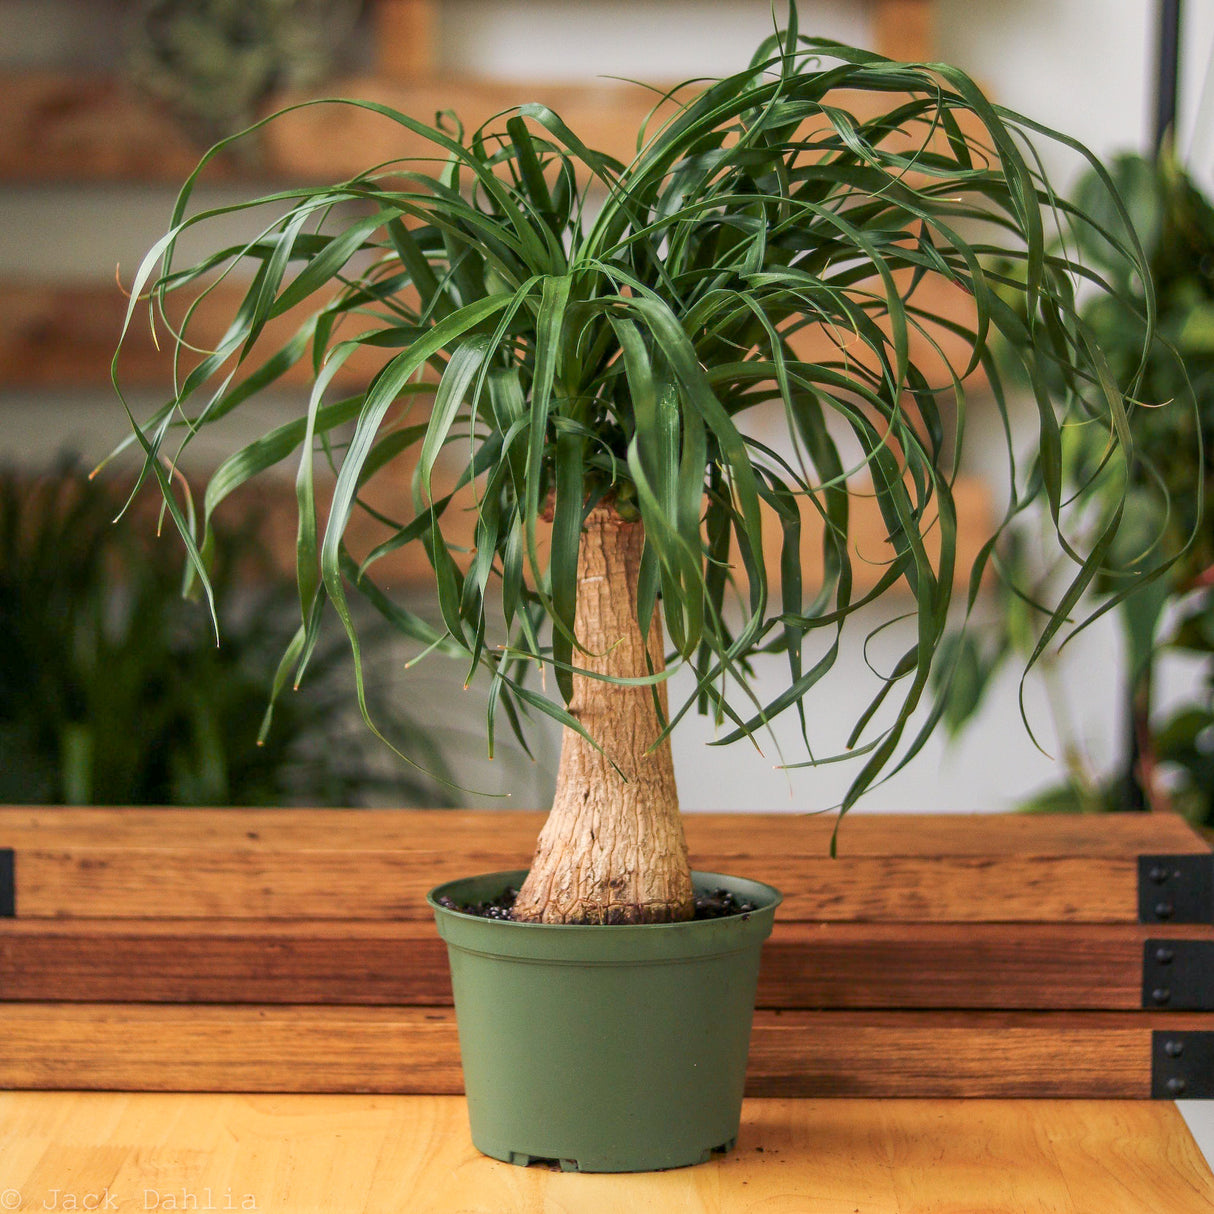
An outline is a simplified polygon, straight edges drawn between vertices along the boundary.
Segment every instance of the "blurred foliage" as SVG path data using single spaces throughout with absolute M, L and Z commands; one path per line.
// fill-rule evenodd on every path
M 130 77 L 143 90 L 169 107 L 196 140 L 206 145 L 242 129 L 258 118 L 261 105 L 277 89 L 314 87 L 334 70 L 336 54 L 355 24 L 362 0 L 143 0 L 130 26 L 127 66 Z
M 1056 812 L 1085 812 L 1132 807 L 1139 789 L 1145 802 L 1178 810 L 1194 820 L 1214 825 L 1214 526 L 1214 478 L 1214 208 L 1181 166 L 1165 154 L 1158 163 L 1125 153 L 1109 167 L 1149 260 L 1157 300 L 1158 326 L 1135 409 L 1128 415 L 1136 449 L 1127 484 L 1103 467 L 1107 438 L 1090 427 L 1069 433 L 1065 459 L 1071 485 L 1091 485 L 1111 499 L 1125 492 L 1125 515 L 1094 589 L 1105 598 L 1132 591 L 1116 605 L 1127 649 L 1126 701 L 1130 742 L 1123 771 L 1094 778 L 1073 750 L 1068 757 L 1069 782 L 1036 797 L 1025 809 Z M 950 678 L 937 683 L 950 733 L 959 733 L 979 707 L 992 677 L 1006 659 L 1022 653 L 1031 642 L 1035 595 L 1051 576 L 1035 560 L 1031 526 L 1023 523 L 1005 535 L 998 565 L 1004 577 L 996 592 L 995 626 L 950 638 Z M 1114 378 L 1131 374 L 1141 356 L 1146 332 L 1146 300 L 1123 256 L 1089 227 L 1076 233 L 1078 255 L 1121 291 L 1093 298 L 1083 312 Z M 1159 658 L 1170 651 L 1204 664 L 1204 675 L 1192 698 L 1162 719 L 1152 712 L 1152 694 Z M 1079 184 L 1074 203 L 1107 231 L 1117 234 L 1123 225 L 1094 176 Z M 1148 564 L 1162 557 L 1172 562 L 1165 575 L 1137 591 L 1132 588 Z
M 1181 166 L 1166 156 L 1157 165 L 1135 155 L 1122 155 L 1111 168 L 1147 254 L 1155 286 L 1159 321 L 1159 340 L 1153 343 L 1140 397 L 1146 405 L 1131 416 L 1136 453 L 1126 517 L 1113 552 L 1107 589 L 1141 568 L 1147 537 L 1159 535 L 1167 556 L 1175 562 L 1163 586 L 1169 599 L 1193 588 L 1214 564 L 1214 531 L 1208 524 L 1214 491 L 1214 209 Z M 1138 307 L 1130 308 L 1123 299 L 1108 294 L 1092 300 L 1084 313 L 1114 376 L 1134 367 L 1141 354 L 1145 332 L 1140 293 Z M 1125 262 L 1097 239 L 1090 227 L 1081 230 L 1081 254 L 1109 277 L 1126 274 Z M 1114 231 L 1116 222 L 1101 191 L 1089 177 L 1080 185 L 1076 204 Z M 1076 467 L 1077 480 L 1093 475 L 1102 453 L 1089 441 L 1076 452 L 1087 462 Z M 1185 401 L 1188 407 L 1158 408 L 1172 401 Z
M 0 803 L 247 805 L 450 804 L 446 788 L 420 773 L 383 760 L 386 753 L 366 735 L 355 712 L 343 637 L 322 638 L 302 690 L 279 700 L 263 745 L 257 744 L 279 653 L 295 629 L 294 582 L 273 569 L 252 521 L 218 536 L 215 572 L 225 587 L 218 648 L 206 608 L 181 597 L 180 562 L 173 542 L 140 539 L 133 528 L 112 526 L 123 499 L 105 482 L 88 480 L 73 463 L 66 461 L 46 476 L 0 470 Z M 445 779 L 445 768 L 432 740 L 380 693 L 376 709 L 397 744 Z M 386 634 L 370 631 L 371 663 L 383 663 Z

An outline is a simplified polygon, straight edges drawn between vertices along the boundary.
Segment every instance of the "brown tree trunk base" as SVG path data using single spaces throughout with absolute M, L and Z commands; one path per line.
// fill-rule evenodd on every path
M 691 919 L 695 909 L 669 741 L 647 753 L 662 729 L 650 686 L 621 686 L 577 674 L 569 710 L 603 749 L 598 751 L 573 730 L 564 729 L 554 804 L 541 834 L 531 870 L 512 911 L 514 919 L 553 923 L 651 923 Z M 636 620 L 636 589 L 643 543 L 642 525 L 622 520 L 609 505 L 591 511 L 584 528 L 579 551 L 575 636 L 587 652 L 575 651 L 575 664 L 595 673 L 634 679 L 664 670 L 660 620 L 654 619 L 646 646 Z M 667 703 L 665 685 L 657 689 L 664 716 Z

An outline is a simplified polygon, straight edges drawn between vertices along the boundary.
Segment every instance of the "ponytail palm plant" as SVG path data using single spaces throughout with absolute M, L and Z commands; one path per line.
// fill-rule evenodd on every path
M 544 713 L 564 727 L 556 796 L 513 916 L 549 922 L 655 922 L 691 917 L 692 893 L 669 746 L 670 733 L 691 708 L 714 714 L 726 743 L 757 737 L 783 712 L 797 713 L 809 765 L 835 757 L 811 750 L 805 701 L 833 667 L 847 623 L 887 591 L 909 591 L 914 636 L 853 730 L 848 746 L 859 764 L 841 808 L 919 750 L 935 718 L 919 709 L 958 577 L 968 576 L 971 605 L 992 545 L 959 571 L 954 485 L 962 449 L 967 383 L 977 372 L 991 386 L 1007 431 L 1009 519 L 1035 498 L 1046 503 L 1073 574 L 1055 607 L 1043 613 L 1038 652 L 1063 628 L 1118 526 L 1116 503 L 1083 553 L 1068 540 L 1061 453 L 1068 426 L 1100 429 L 1106 470 L 1126 468 L 1136 377 L 1116 385 L 1078 312 L 1075 292 L 1118 289 L 1076 263 L 1053 237 L 1086 219 L 1054 196 L 1030 140 L 1057 140 L 1102 171 L 1079 144 L 989 102 L 964 73 L 942 65 L 908 65 L 798 33 L 795 10 L 744 71 L 656 109 L 627 164 L 588 147 L 546 106 L 525 104 L 468 133 L 449 119 L 432 126 L 373 102 L 347 101 L 430 143 L 432 160 L 380 164 L 332 187 L 285 190 L 247 204 L 278 216 L 254 237 L 180 266 L 178 239 L 242 207 L 190 212 L 191 193 L 216 147 L 182 189 L 169 229 L 138 269 L 126 325 L 144 303 L 163 321 L 170 293 L 207 291 L 242 265 L 252 274 L 220 343 L 196 352 L 188 325 L 171 325 L 180 369 L 172 397 L 132 431 L 144 455 L 140 480 L 157 480 L 205 594 L 214 510 L 247 480 L 285 461 L 296 473 L 300 623 L 274 691 L 304 677 L 322 618 L 330 608 L 342 619 L 362 679 L 350 595 L 363 594 L 405 635 L 489 681 L 487 734 Z M 313 384 L 297 415 L 234 452 L 209 479 L 200 510 L 179 483 L 182 454 L 198 431 L 222 420 L 303 360 Z M 1036 394 L 1036 456 L 1017 469 L 992 339 L 1014 349 Z M 429 626 L 376 579 L 381 559 L 416 544 L 431 567 L 442 624 Z M 853 497 L 874 496 L 888 535 L 889 554 L 866 590 L 854 578 Z M 333 379 L 354 354 L 380 356 L 365 391 L 335 399 Z M 775 698 L 761 697 L 753 659 L 776 653 L 788 675 Z M 371 514 L 382 533 L 368 552 L 355 553 L 347 529 L 356 512 Z M 266 349 L 266 322 L 307 307 L 307 317 L 287 340 Z M 408 470 L 390 511 L 367 494 L 396 468 Z M 939 283 L 968 303 L 959 316 L 938 313 Z M 689 695 L 670 703 L 668 679 L 680 667 L 692 675 Z M 1142 254 L 1126 235 L 1118 252 L 1142 276 Z M 458 463 L 454 486 L 440 479 L 440 459 Z M 475 541 L 461 539 L 471 510 Z

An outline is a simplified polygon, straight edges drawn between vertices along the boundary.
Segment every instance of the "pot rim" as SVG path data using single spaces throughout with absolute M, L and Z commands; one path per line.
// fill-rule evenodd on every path
M 434 911 L 439 932 L 450 947 L 496 956 L 555 963 L 645 964 L 728 954 L 757 946 L 770 934 L 776 908 L 782 900 L 780 892 L 767 884 L 740 877 L 698 870 L 693 871 L 693 882 L 702 889 L 728 888 L 756 903 L 754 911 L 715 918 L 669 923 L 608 925 L 598 924 L 551 924 L 488 919 L 441 906 L 438 897 L 466 895 L 466 887 L 476 882 L 478 900 L 495 887 L 520 884 L 528 870 L 516 869 L 465 877 L 438 885 L 426 897 Z
M 693 887 L 702 890 L 733 887 L 735 894 L 739 885 L 748 887 L 747 896 L 754 900 L 756 894 L 760 900 L 754 911 L 708 919 L 663 923 L 631 924 L 556 924 L 495 920 L 473 915 L 443 905 L 437 900 L 443 896 L 451 896 L 450 891 L 471 882 L 501 882 L 505 885 L 519 885 L 528 873 L 528 869 L 514 869 L 475 874 L 450 880 L 432 888 L 426 895 L 426 901 L 436 913 L 452 914 L 502 928 L 527 929 L 541 929 L 554 932 L 582 932 L 605 927 L 647 932 L 658 931 L 685 930 L 691 927 L 728 921 L 775 910 L 783 901 L 783 893 L 766 883 L 750 878 L 704 870 L 692 870 Z

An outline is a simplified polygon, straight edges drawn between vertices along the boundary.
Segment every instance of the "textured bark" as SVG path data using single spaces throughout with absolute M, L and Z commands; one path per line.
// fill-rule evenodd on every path
M 513 910 L 516 919 L 558 923 L 635 923 L 672 921 L 693 917 L 692 889 L 669 742 L 646 754 L 661 730 L 651 687 L 620 686 L 578 674 L 569 709 L 604 750 L 602 754 L 571 729 L 564 730 L 554 804 L 543 829 L 529 875 Z M 608 506 L 598 506 L 588 516 L 579 550 L 575 635 L 587 652 L 574 651 L 576 665 L 615 677 L 642 678 L 649 672 L 645 644 L 636 620 L 636 588 L 643 542 L 642 525 L 624 521 Z M 656 615 L 648 639 L 648 655 L 654 672 L 664 669 L 661 624 Z M 665 684 L 657 692 L 665 715 Z

